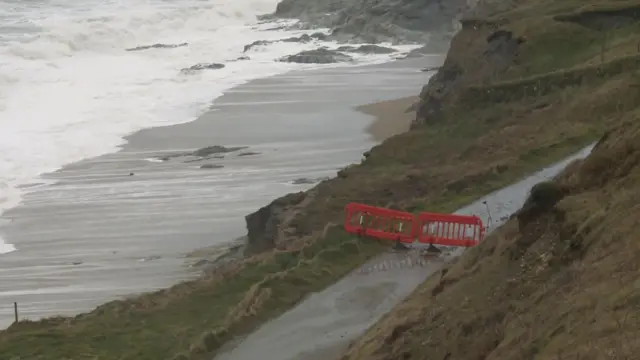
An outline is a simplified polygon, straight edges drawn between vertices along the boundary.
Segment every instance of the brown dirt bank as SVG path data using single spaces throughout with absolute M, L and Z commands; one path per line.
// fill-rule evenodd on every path
M 340 171 L 337 177 L 323 182 L 307 192 L 282 197 L 248 217 L 249 254 L 258 254 L 241 262 L 229 265 L 211 276 L 123 301 L 110 302 L 84 315 L 19 323 L 0 333 L 0 354 L 9 359 L 33 360 L 88 359 L 114 360 L 207 359 L 225 343 L 256 328 L 261 323 L 284 312 L 308 294 L 329 285 L 386 247 L 375 242 L 355 240 L 329 224 L 340 222 L 343 207 L 349 200 L 416 211 L 423 209 L 448 212 L 576 151 L 634 112 L 638 104 L 635 75 L 638 67 L 635 33 L 628 26 L 607 31 L 607 56 L 600 56 L 602 33 L 571 22 L 557 22 L 549 12 L 568 11 L 589 2 L 576 0 L 564 2 L 521 0 L 509 3 L 515 6 L 512 23 L 488 18 L 468 20 L 454 41 L 445 65 L 421 93 L 422 104 L 414 130 L 391 137 L 367 153 L 361 163 Z M 392 331 L 379 328 L 367 337 L 372 340 L 353 347 L 353 358 L 398 358 L 403 348 L 396 340 L 408 341 L 399 330 L 387 341 L 375 335 Z M 412 338 L 416 355 L 427 338 L 423 335 Z M 466 256 L 463 264 L 488 246 L 484 246 Z M 463 295 L 446 304 L 465 304 Z M 480 353 L 459 358 L 482 358 Z M 460 327 L 467 333 L 476 327 Z M 628 170 L 631 163 L 619 168 Z
M 523 160 L 546 153 L 560 141 L 568 142 L 582 138 L 581 132 L 608 130 L 587 160 L 571 165 L 556 181 L 538 185 L 519 214 L 477 247 L 466 252 L 458 261 L 427 281 L 405 301 L 353 344 L 343 359 L 515 359 L 636 359 L 639 352 L 640 302 L 638 225 L 640 221 L 637 204 L 640 194 L 640 139 L 638 78 L 640 62 L 637 45 L 640 41 L 640 1 L 606 2 L 579 0 L 559 2 L 523 0 L 512 3 L 513 8 L 465 23 L 465 28 L 454 40 L 446 65 L 431 85 L 422 92 L 423 106 L 417 123 L 434 125 L 451 121 L 451 114 L 472 111 L 476 121 L 500 122 L 508 114 L 510 124 L 498 132 L 500 145 L 479 138 L 471 158 L 483 157 L 486 151 L 496 154 L 511 147 L 510 142 L 535 143 L 537 147 L 519 156 Z

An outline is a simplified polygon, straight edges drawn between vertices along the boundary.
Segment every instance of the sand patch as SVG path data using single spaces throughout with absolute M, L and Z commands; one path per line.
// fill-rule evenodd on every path
M 407 111 L 418 99 L 417 95 L 398 99 L 378 102 L 360 106 L 356 108 L 359 111 L 377 118 L 368 127 L 366 130 L 376 141 L 381 141 L 398 134 L 408 131 L 412 122 L 415 118 L 415 111 Z

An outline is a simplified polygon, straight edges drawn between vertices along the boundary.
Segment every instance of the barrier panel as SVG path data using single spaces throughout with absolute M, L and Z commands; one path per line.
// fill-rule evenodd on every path
M 419 214 L 418 219 L 418 242 L 437 245 L 467 247 L 474 246 L 478 244 L 483 237 L 485 229 L 481 219 L 477 216 L 446 214 L 432 213 L 424 212 Z
M 411 243 L 415 241 L 418 228 L 416 218 L 412 213 L 405 212 L 356 203 L 349 203 L 345 208 L 345 212 L 344 227 L 347 232 L 363 236 L 375 237 L 381 239 Z

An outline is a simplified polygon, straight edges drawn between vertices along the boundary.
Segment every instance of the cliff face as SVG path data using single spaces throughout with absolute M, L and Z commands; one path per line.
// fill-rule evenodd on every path
M 286 195 L 273 201 L 268 205 L 261 208 L 257 211 L 246 216 L 247 232 L 247 241 L 244 252 L 246 256 L 249 256 L 276 248 L 278 239 L 283 237 L 283 230 L 281 225 L 286 222 L 287 218 L 295 215 L 296 208 L 303 204 L 308 195 L 303 192 L 299 192 Z

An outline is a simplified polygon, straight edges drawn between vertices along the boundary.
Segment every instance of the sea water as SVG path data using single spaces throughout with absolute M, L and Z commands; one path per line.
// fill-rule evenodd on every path
M 273 75 L 294 69 L 316 67 L 274 61 L 280 57 L 318 47 L 319 43 L 282 42 L 243 53 L 243 46 L 257 40 L 270 40 L 302 35 L 303 31 L 272 30 L 279 24 L 258 22 L 256 16 L 274 11 L 278 0 L 184 0 L 178 1 L 144 0 L 113 1 L 109 0 L 4 0 L 0 5 L 0 212 L 19 204 L 25 191 L 34 191 L 50 182 L 38 177 L 44 173 L 54 171 L 69 163 L 115 151 L 124 143 L 123 136 L 144 128 L 192 121 L 204 111 L 213 99 L 232 87 L 253 79 Z M 200 63 L 224 63 L 225 68 L 186 74 L 179 70 Z M 125 49 L 156 44 L 176 45 L 184 43 L 188 46 L 130 51 Z M 356 63 L 389 61 L 388 54 L 358 58 Z M 16 251 L 10 240 L 0 238 L 0 254 Z M 242 55 L 250 56 L 250 60 L 234 61 Z

